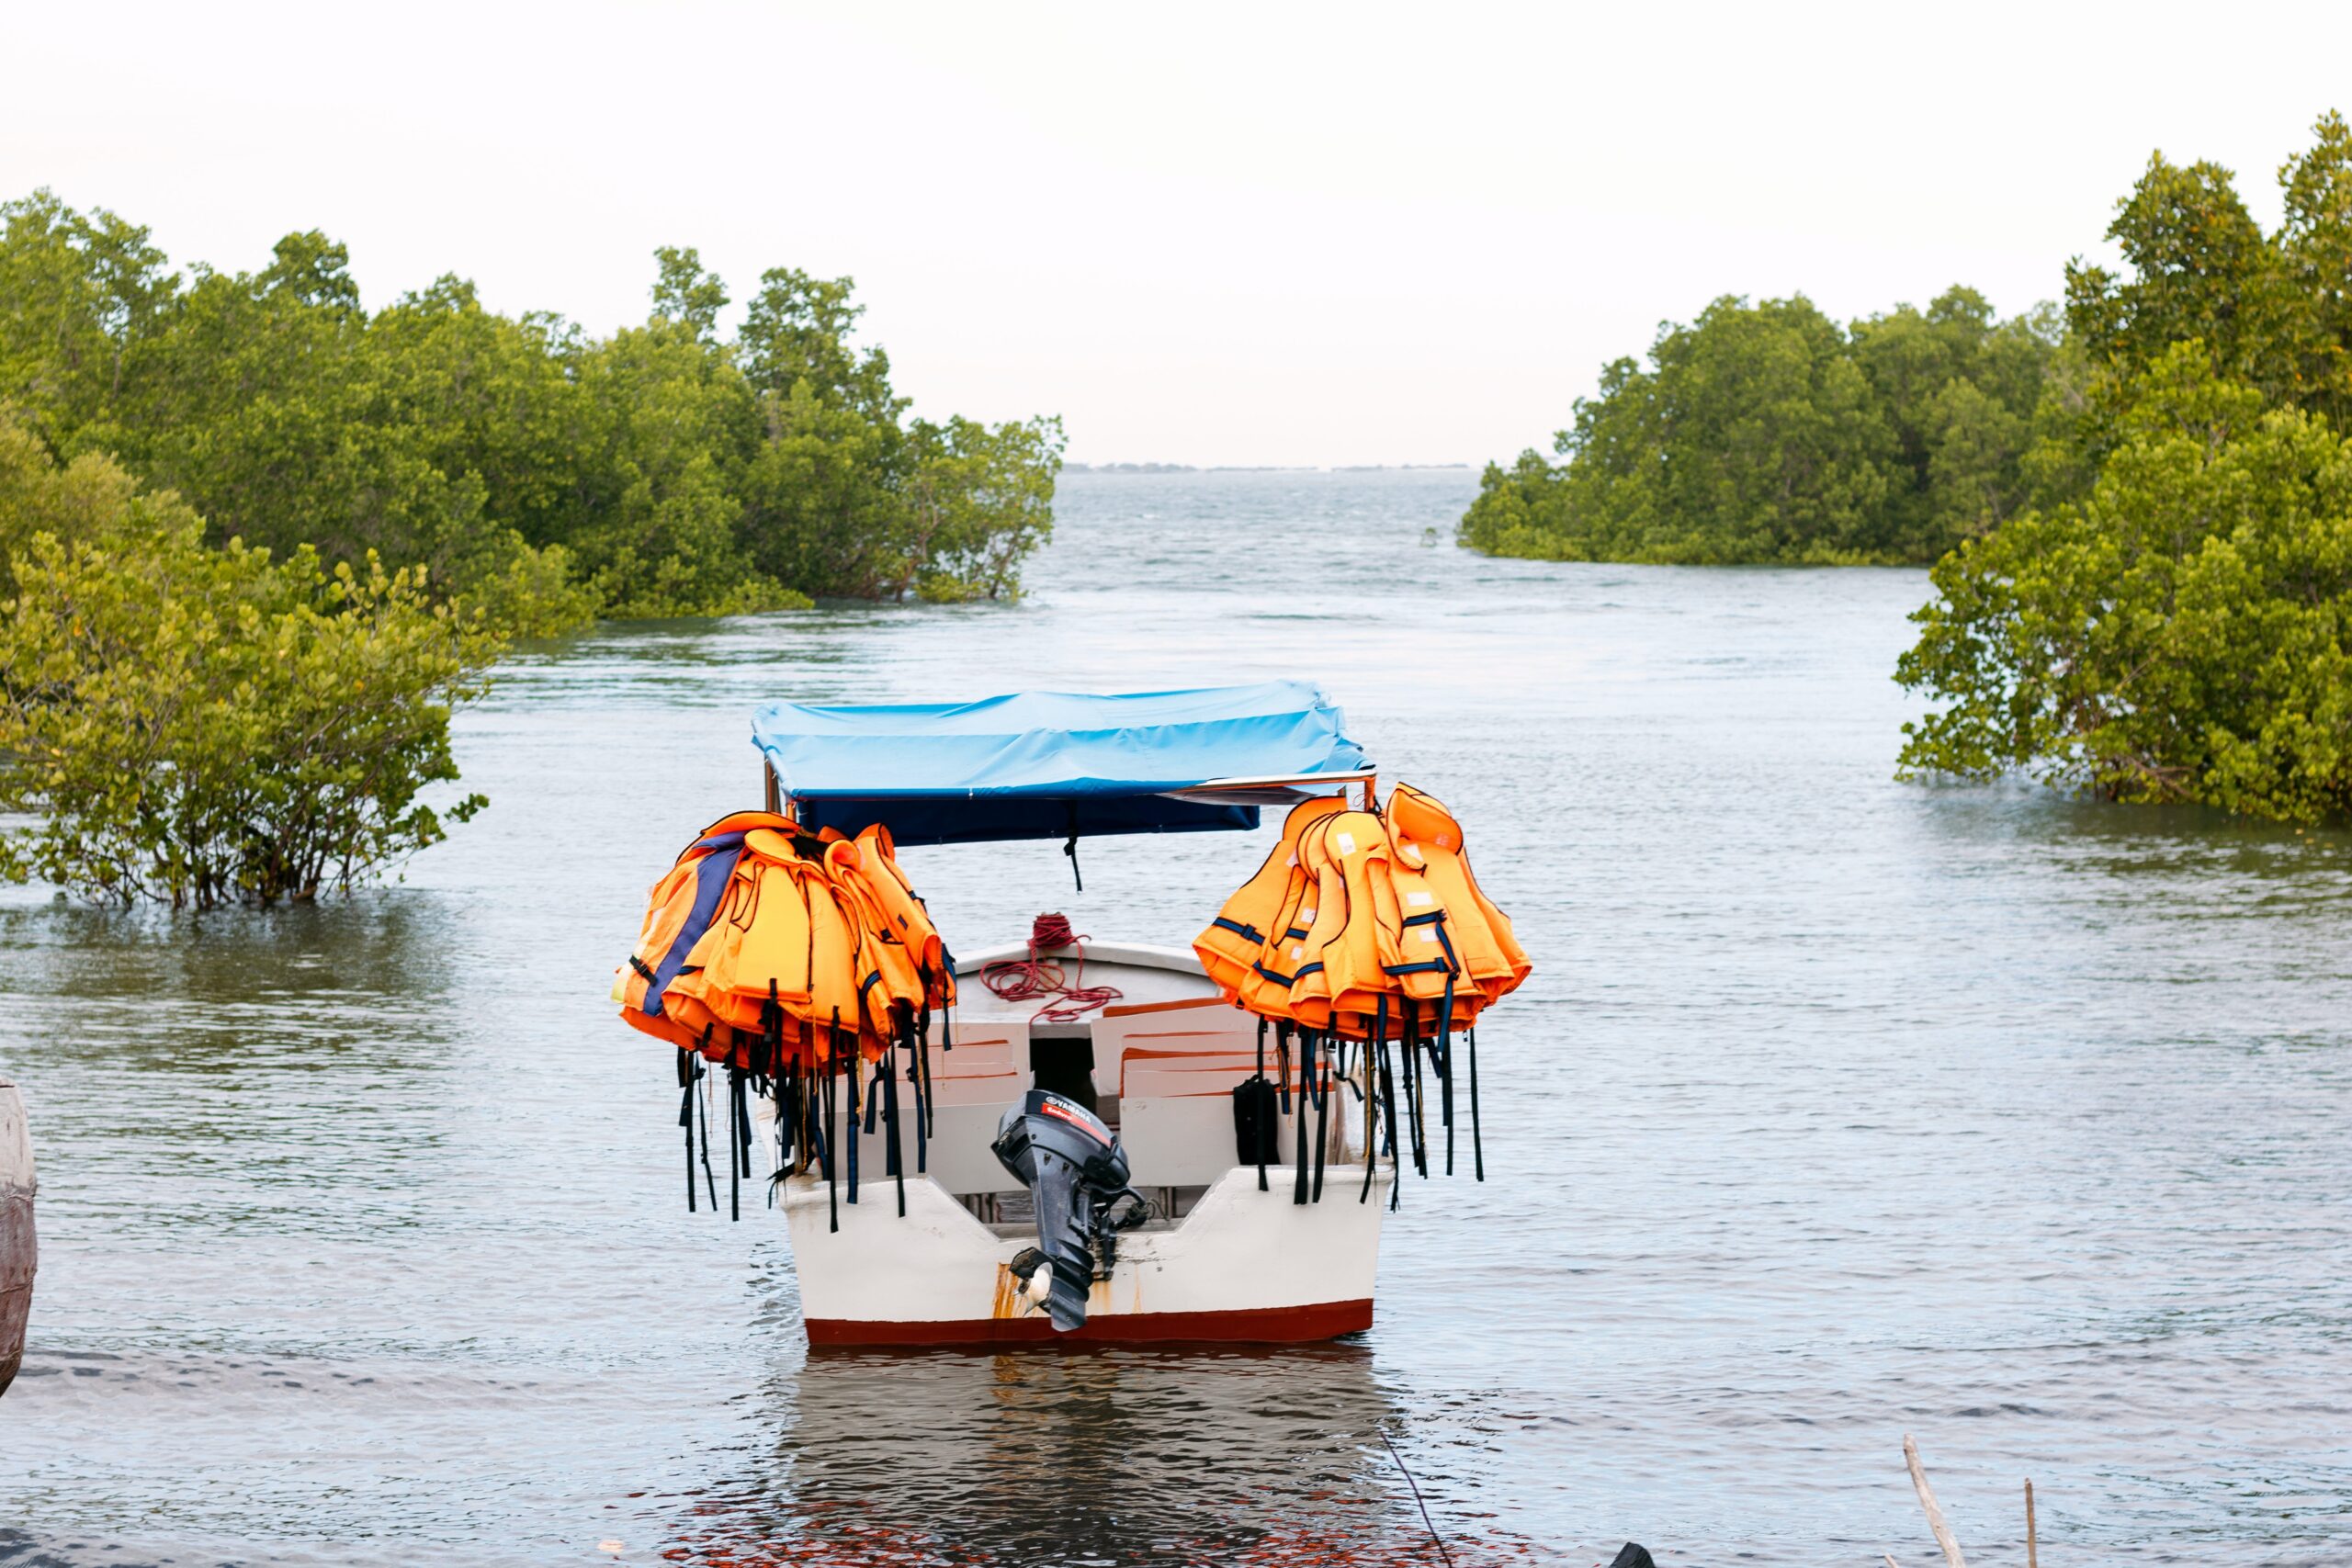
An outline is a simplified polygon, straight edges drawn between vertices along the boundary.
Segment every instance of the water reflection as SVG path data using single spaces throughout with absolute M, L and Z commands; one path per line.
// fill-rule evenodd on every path
M 980 1355 L 836 1351 L 812 1353 L 776 1372 L 763 1392 L 780 1428 L 747 1471 L 692 1502 L 674 1540 L 697 1561 L 742 1562 L 1037 1563 L 1359 1562 L 1430 1560 L 1429 1535 L 1382 1434 L 1402 1440 L 1401 1413 L 1377 1382 L 1367 1348 L 1342 1344 L 1294 1349 L 1207 1353 L 1106 1349 L 1068 1354 Z M 1464 1561 L 1495 1561 L 1497 1545 L 1463 1539 Z
M 463 1062 L 447 998 L 456 979 L 451 919 L 435 899 L 372 896 L 342 904 L 194 919 L 60 904 L 0 910 L 0 950 L 45 976 L 44 990 L 14 1000 L 17 1026 L 35 1045 L 43 1209 L 119 1223 L 94 1265 L 165 1241 L 151 1224 L 159 1213 L 174 1215 L 170 1234 L 343 1233 L 356 1224 L 398 1224 L 409 1209 L 401 1189 L 442 1145 L 455 1107 L 440 1082 Z M 58 1238 L 58 1268 L 78 1250 L 71 1230 Z

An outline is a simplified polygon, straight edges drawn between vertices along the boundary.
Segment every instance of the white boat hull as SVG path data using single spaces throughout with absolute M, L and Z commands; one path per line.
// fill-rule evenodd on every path
M 1043 1311 L 1022 1295 L 1008 1264 L 1035 1236 L 1000 1235 L 928 1178 L 908 1179 L 905 1217 L 898 1216 L 895 1181 L 866 1179 L 854 1206 L 815 1177 L 792 1177 L 782 1189 L 809 1342 L 817 1346 L 978 1346 L 1056 1342 L 1305 1342 L 1366 1329 L 1372 1322 L 1380 1224 L 1390 1183 L 1384 1169 L 1363 1201 L 1363 1166 L 1328 1168 L 1322 1201 L 1295 1204 L 1292 1169 L 1269 1167 L 1266 1191 L 1259 1192 L 1255 1168 L 1236 1168 L 1214 1184 L 1178 1224 L 1124 1235 L 1109 1279 L 1095 1282 L 1082 1327 L 1057 1335 Z
M 978 1346 L 1113 1341 L 1295 1343 L 1327 1339 L 1371 1326 L 1380 1231 L 1393 1173 L 1385 1163 L 1364 1190 L 1363 1087 L 1333 1086 L 1321 1200 L 1295 1202 L 1295 1166 L 1268 1166 L 1262 1192 L 1256 1166 L 1238 1166 L 1232 1086 L 1276 1061 L 1261 1054 L 1254 1020 L 1220 1000 L 1190 952 L 1101 942 L 1088 947 L 1086 979 L 1117 987 L 1120 1000 L 1081 1022 L 1039 1024 L 1035 1000 L 999 1004 L 971 973 L 1005 951 L 976 954 L 958 967 L 968 979 L 954 1028 L 957 1049 L 931 1052 L 932 1116 L 928 1138 L 916 1145 L 911 1089 L 901 1104 L 900 1149 L 908 1167 L 903 1218 L 883 1135 L 848 1132 L 845 1105 L 828 1122 L 843 1156 L 832 1188 L 816 1166 L 780 1183 L 808 1338 L 813 1346 Z M 1095 1281 L 1083 1326 L 1058 1334 L 1008 1267 L 1037 1236 L 1030 1226 L 983 1223 L 999 1200 L 1026 1193 L 990 1151 L 1002 1114 L 1023 1103 L 1037 1040 L 1088 1041 L 1093 1095 L 1116 1130 L 1138 1190 L 1187 1199 L 1180 1218 L 1120 1234 L 1109 1277 Z M 1313 1149 L 1319 1118 L 1308 1111 L 1295 1066 L 1273 1148 Z M 855 1203 L 849 1201 L 848 1169 L 861 1170 Z

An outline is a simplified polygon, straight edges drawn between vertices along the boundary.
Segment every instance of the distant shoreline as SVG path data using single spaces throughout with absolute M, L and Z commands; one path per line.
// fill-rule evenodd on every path
M 1135 474 L 1294 472 L 1298 473 L 1326 472 L 1338 473 L 1468 470 L 1473 465 L 1465 462 L 1349 465 L 1226 465 L 1200 466 L 1156 462 L 1092 464 L 1067 461 L 1062 468 L 1064 473 L 1106 473 Z

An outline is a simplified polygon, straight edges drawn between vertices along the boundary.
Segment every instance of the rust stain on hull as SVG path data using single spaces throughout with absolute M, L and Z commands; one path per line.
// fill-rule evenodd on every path
M 1037 1310 L 1021 1295 L 1021 1281 L 1012 1273 L 1008 1263 L 1000 1262 L 997 1266 L 990 1314 L 990 1321 L 1023 1319 Z M 1090 1316 L 1110 1313 L 1113 1309 L 1110 1293 L 1111 1280 L 1098 1279 L 1091 1285 L 1088 1309 Z M 1134 1298 L 1125 1311 L 1141 1311 L 1140 1280 L 1132 1292 Z

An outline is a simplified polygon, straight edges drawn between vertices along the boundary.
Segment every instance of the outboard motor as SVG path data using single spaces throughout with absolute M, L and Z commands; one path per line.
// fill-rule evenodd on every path
M 1068 1332 L 1084 1325 L 1091 1287 L 1097 1274 L 1097 1247 L 1103 1274 L 1115 1263 L 1115 1233 L 1141 1223 L 1148 1211 L 1144 1200 L 1128 1187 L 1128 1161 L 1107 1126 L 1076 1101 L 1049 1091 L 1032 1089 L 1020 1108 L 1006 1111 L 991 1147 L 1006 1169 L 1031 1189 L 1042 1257 L 1015 1258 L 1012 1271 L 1024 1277 L 1024 1293 L 1035 1296 L 1034 1277 L 1039 1268 L 1050 1268 L 1046 1294 L 1048 1315 L 1057 1332 Z

